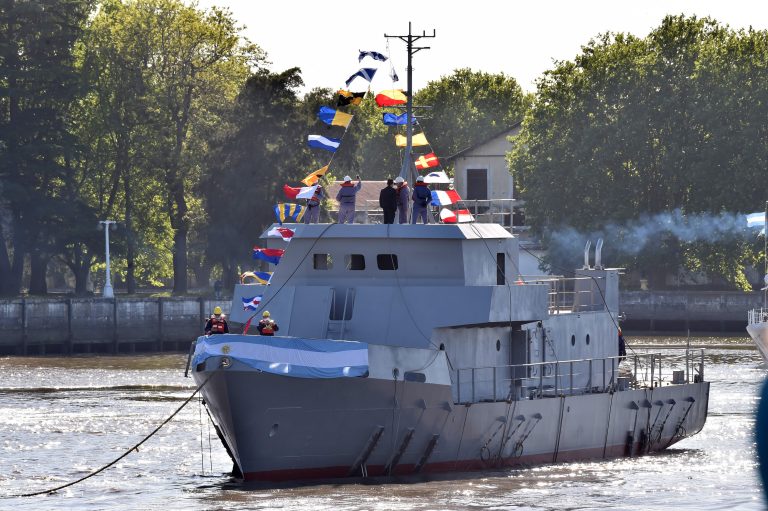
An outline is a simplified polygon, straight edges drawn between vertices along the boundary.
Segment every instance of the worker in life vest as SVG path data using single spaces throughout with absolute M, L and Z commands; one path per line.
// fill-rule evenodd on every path
M 210 316 L 205 326 L 204 332 L 206 336 L 214 334 L 222 334 L 229 333 L 228 325 L 225 318 L 225 315 L 222 314 L 222 310 L 220 306 L 216 306 L 214 309 L 214 314 Z
M 279 331 L 279 328 L 275 321 L 271 319 L 269 311 L 264 311 L 262 315 L 262 320 L 258 324 L 257 328 L 261 336 L 273 336 L 275 332 Z
M 356 185 L 353 185 L 351 177 L 346 175 L 337 194 L 336 199 L 339 203 L 339 210 L 338 223 L 354 223 L 356 194 L 361 188 L 361 182 L 359 174 L 357 177 L 358 181 Z
M 407 182 L 402 177 L 398 176 L 394 181 L 396 186 L 397 198 L 397 210 L 399 213 L 399 224 L 409 224 L 409 211 L 410 191 Z
M 306 200 L 307 210 L 304 216 L 304 223 L 307 224 L 319 222 L 320 205 L 324 194 L 322 186 L 318 184 L 312 197 Z
M 411 224 L 416 224 L 420 218 L 424 224 L 429 223 L 428 218 L 428 206 L 431 200 L 431 192 L 424 180 L 422 176 L 418 176 L 415 183 L 412 196 L 413 204 L 413 208 L 411 220 Z

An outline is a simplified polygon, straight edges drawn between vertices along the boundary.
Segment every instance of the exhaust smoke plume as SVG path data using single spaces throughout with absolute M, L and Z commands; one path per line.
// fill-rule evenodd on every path
M 610 223 L 591 232 L 583 232 L 571 227 L 566 227 L 544 233 L 552 260 L 569 261 L 577 262 L 588 239 L 595 243 L 598 238 L 604 238 L 607 251 L 631 256 L 635 256 L 643 250 L 658 245 L 664 240 L 672 237 L 684 242 L 703 242 L 714 243 L 728 240 L 745 239 L 757 235 L 758 230 L 748 228 L 745 214 L 724 212 L 718 215 L 700 213 L 685 215 L 678 209 L 673 211 L 652 215 L 643 215 L 632 221 L 624 223 Z

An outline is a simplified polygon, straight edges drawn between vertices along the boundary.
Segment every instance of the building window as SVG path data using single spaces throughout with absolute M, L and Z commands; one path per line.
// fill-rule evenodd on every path
M 467 200 L 488 200 L 487 169 L 466 169 L 467 180 Z
M 496 263 L 497 269 L 497 274 L 496 272 L 497 280 L 497 285 L 503 285 L 506 283 L 505 274 L 505 253 L 497 253 Z
M 398 270 L 398 259 L 396 254 L 377 254 L 377 265 L 379 270 Z
M 313 265 L 314 269 L 319 270 L 330 270 L 333 265 L 331 254 L 317 253 L 313 255 Z
M 365 259 L 363 255 L 359 254 L 350 254 L 345 256 L 345 263 L 346 269 L 351 270 L 365 270 Z

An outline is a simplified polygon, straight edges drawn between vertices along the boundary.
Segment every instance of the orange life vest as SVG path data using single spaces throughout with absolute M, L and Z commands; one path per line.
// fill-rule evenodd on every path
M 263 319 L 259 322 L 262 327 L 260 330 L 261 335 L 271 336 L 274 335 L 274 326 L 275 322 L 270 319 Z
M 212 315 L 211 320 L 211 334 L 224 334 L 225 330 L 226 321 L 222 318 L 218 318 Z

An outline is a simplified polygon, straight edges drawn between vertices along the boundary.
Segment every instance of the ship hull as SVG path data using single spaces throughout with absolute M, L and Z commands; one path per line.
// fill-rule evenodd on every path
M 259 371 L 218 369 L 193 374 L 199 385 L 205 383 L 202 392 L 234 460 L 246 480 L 271 481 L 302 481 L 332 478 L 386 476 L 480 470 L 578 460 L 639 455 L 661 450 L 701 430 L 706 418 L 709 389 L 707 382 L 624 391 L 506 401 L 453 404 L 450 386 L 370 378 L 307 379 L 282 376 Z
M 768 322 L 761 322 L 747 325 L 747 331 L 763 357 L 764 361 L 768 362 Z

